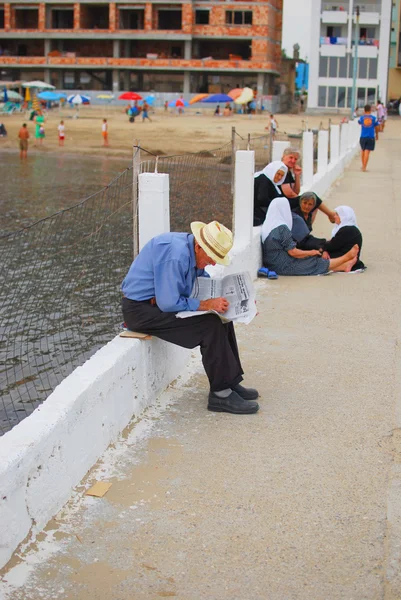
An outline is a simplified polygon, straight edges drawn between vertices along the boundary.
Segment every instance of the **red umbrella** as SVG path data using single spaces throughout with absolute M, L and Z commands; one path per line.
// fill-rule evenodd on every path
M 133 101 L 138 100 L 142 100 L 142 96 L 135 92 L 124 92 L 117 98 L 120 100 L 128 100 Z
M 185 101 L 182 99 L 180 98 L 176 100 L 175 105 L 177 107 L 184 107 L 185 105 Z

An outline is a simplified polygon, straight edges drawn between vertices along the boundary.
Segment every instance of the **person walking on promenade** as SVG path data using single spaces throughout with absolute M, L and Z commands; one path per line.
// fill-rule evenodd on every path
M 108 125 L 107 120 L 105 117 L 103 120 L 102 129 L 103 145 L 104 147 L 108 147 L 109 146 L 108 135 Z
M 364 108 L 364 114 L 359 118 L 358 122 L 361 126 L 360 147 L 361 145 L 361 159 L 362 165 L 361 170 L 366 173 L 367 170 L 367 165 L 369 160 L 370 152 L 375 150 L 375 139 L 378 140 L 379 123 L 375 116 L 371 114 L 371 106 L 367 104 Z
M 134 331 L 151 335 L 185 348 L 200 347 L 204 368 L 208 377 L 210 386 L 208 410 L 241 414 L 250 414 L 258 411 L 258 391 L 241 386 L 243 372 L 240 360 L 233 322 L 223 323 L 218 314 L 206 314 L 177 319 L 176 313 L 180 311 L 204 311 L 213 310 L 222 315 L 228 310 L 229 302 L 223 297 L 200 301 L 190 297 L 196 277 L 209 277 L 204 270 L 207 265 L 229 265 L 229 259 L 227 255 L 233 244 L 231 231 L 216 221 L 207 224 L 199 222 L 191 222 L 191 233 L 164 233 L 153 238 L 142 249 L 132 264 L 122 284 L 123 297 L 122 308 L 124 319 L 128 328 Z
M 378 123 L 378 131 L 382 132 L 384 129 L 384 113 L 385 115 L 384 107 L 381 101 L 379 99 L 376 107 Z
M 22 127 L 20 129 L 18 134 L 20 150 L 20 159 L 27 158 L 28 144 L 28 140 L 30 136 L 29 132 L 27 128 L 27 124 L 23 123 Z

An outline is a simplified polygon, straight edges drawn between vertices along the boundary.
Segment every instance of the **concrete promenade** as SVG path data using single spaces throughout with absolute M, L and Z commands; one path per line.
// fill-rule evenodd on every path
M 360 172 L 359 155 L 325 200 L 331 206 L 352 205 L 365 240 L 361 259 L 369 266 L 365 274 L 302 278 L 291 277 L 257 283 L 259 315 L 251 325 L 236 328 L 246 375 L 245 383 L 257 387 L 261 393 L 259 414 L 248 416 L 217 414 L 206 411 L 207 381 L 196 360 L 191 378 L 172 385 L 156 408 L 150 410 L 96 466 L 84 484 L 101 479 L 113 483 L 104 498 L 82 497 L 83 485 L 68 506 L 50 524 L 36 545 L 13 559 L 10 568 L 1 571 L 0 598 L 10 600 L 154 600 L 171 596 L 180 600 L 399 600 L 401 596 L 401 467 L 400 328 L 401 120 L 389 120 L 365 173 Z M 315 225 L 315 235 L 330 237 L 331 224 L 320 214 Z

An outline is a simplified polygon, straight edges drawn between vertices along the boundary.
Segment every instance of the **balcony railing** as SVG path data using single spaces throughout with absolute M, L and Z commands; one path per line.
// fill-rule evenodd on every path
M 37 57 L 29 56 L 25 57 L 17 56 L 2 56 L 1 61 L 3 66 L 33 65 L 50 66 L 77 66 L 99 68 L 105 67 L 112 68 L 122 68 L 127 67 L 131 68 L 140 67 L 153 68 L 190 69 L 214 68 L 223 69 L 260 70 L 277 70 L 277 64 L 268 61 L 246 60 L 221 60 L 210 58 L 185 60 L 187 59 L 159 58 L 117 58 L 95 57 Z
M 320 37 L 320 45 L 347 45 L 348 39 L 344 37 Z M 360 39 L 358 45 L 361 46 L 372 46 L 379 47 L 379 40 L 371 38 L 366 38 L 364 39 Z M 352 45 L 354 45 L 354 40 L 352 40 Z
M 346 2 L 335 1 L 322 4 L 322 11 L 340 11 L 349 12 L 349 4 Z M 381 4 L 371 4 L 367 3 L 365 4 L 358 4 L 359 8 L 360 8 L 360 12 L 381 12 Z

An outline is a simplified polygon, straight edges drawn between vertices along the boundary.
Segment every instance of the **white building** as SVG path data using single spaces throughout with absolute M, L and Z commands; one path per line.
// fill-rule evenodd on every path
M 308 102 L 308 112 L 346 110 L 351 108 L 352 94 L 356 9 L 358 5 L 360 10 L 357 76 L 356 85 L 356 106 L 361 107 L 368 103 L 374 104 L 380 98 L 384 103 L 387 98 L 389 52 L 392 0 L 346 0 L 342 1 L 312 0 L 311 21 L 311 39 Z

